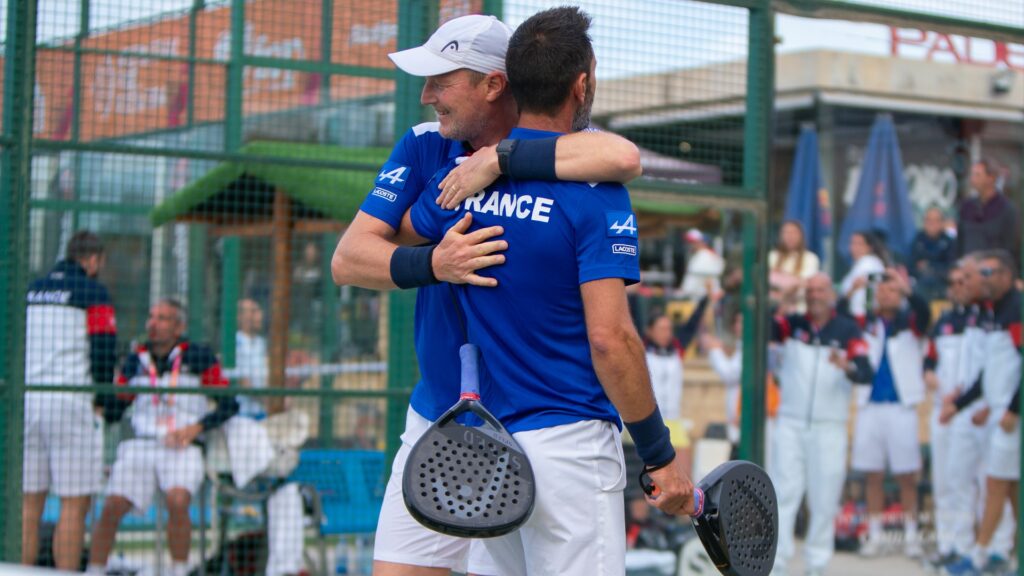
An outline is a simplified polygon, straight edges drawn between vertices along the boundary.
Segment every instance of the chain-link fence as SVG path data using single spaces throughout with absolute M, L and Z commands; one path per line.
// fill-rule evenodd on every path
M 419 371 L 413 345 L 415 292 L 338 287 L 332 277 L 332 255 L 397 141 L 412 126 L 435 117 L 419 100 L 423 80 L 396 71 L 387 53 L 421 44 L 440 23 L 468 13 L 495 13 L 513 28 L 549 3 L 530 0 L 357 1 L 299 0 L 19 1 L 5 1 L 0 177 L 0 286 L 8 300 L 0 311 L 3 469 L 0 534 L 4 560 L 78 565 L 80 556 L 126 572 L 171 573 L 184 567 L 206 573 L 279 573 L 365 570 L 383 490 Z M 1019 2 L 919 2 L 596 0 L 581 3 L 591 17 L 598 80 L 592 125 L 627 137 L 639 146 L 645 177 L 628 184 L 640 234 L 642 282 L 629 296 L 634 319 L 642 331 L 662 314 L 682 325 L 702 296 L 688 291 L 686 273 L 696 229 L 715 255 L 725 297 L 702 329 L 730 349 L 745 349 L 742 401 L 725 390 L 702 354 L 689 353 L 683 416 L 696 438 L 718 423 L 742 430 L 742 456 L 763 460 L 764 389 L 769 237 L 786 215 L 802 131 L 814 128 L 820 137 L 821 179 L 812 189 L 827 221 L 819 254 L 823 269 L 840 279 L 848 266 L 838 242 L 841 224 L 851 216 L 872 122 L 888 113 L 902 141 L 915 227 L 933 204 L 953 213 L 958 198 L 967 192 L 971 161 L 993 156 L 1001 167 L 1000 186 L 1019 206 L 1024 152 L 1024 6 Z M 744 312 L 742 333 L 731 330 L 736 312 Z

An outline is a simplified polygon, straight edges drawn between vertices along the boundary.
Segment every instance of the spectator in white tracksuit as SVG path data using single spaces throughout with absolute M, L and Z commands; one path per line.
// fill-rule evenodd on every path
M 984 510 L 971 554 L 945 567 L 946 572 L 953 575 L 1000 572 L 1008 569 L 1008 561 L 994 545 L 999 526 L 1005 516 L 1006 502 L 1011 503 L 1014 519 L 1017 515 L 1020 465 L 1019 401 L 1022 366 L 1021 351 L 1021 293 L 1015 289 L 1016 265 L 1009 253 L 1002 250 L 981 252 L 976 258 L 989 301 L 981 312 L 982 345 L 971 348 L 979 357 L 971 360 L 981 367 L 980 374 L 970 388 L 956 397 L 946 398 L 940 419 L 947 422 L 959 411 L 977 402 L 983 404 L 972 416 L 973 423 L 984 428 L 987 442 L 984 464 L 986 476 Z
M 951 423 L 943 424 L 939 421 L 943 398 L 956 392 L 960 378 L 961 361 L 968 327 L 976 323 L 976 318 L 972 313 L 964 272 L 959 265 L 949 272 L 947 294 L 953 307 L 941 315 L 932 328 L 924 364 L 923 378 L 928 389 L 932 392 L 934 401 L 930 422 L 931 462 L 931 477 L 936 533 L 937 556 L 932 563 L 939 567 L 952 562 L 959 551 L 966 554 L 974 535 L 969 522 L 966 528 L 957 519 L 958 512 L 970 520 L 970 505 L 976 500 L 977 484 L 968 478 L 960 485 L 953 481 L 954 468 L 964 467 L 964 463 L 953 451 L 954 437 L 965 432 L 973 437 L 977 435 L 969 421 L 970 415 L 966 412 L 960 415 Z M 960 500 L 964 501 L 964 506 L 957 507 Z M 965 532 L 968 538 L 963 538 L 961 532 Z
M 779 536 L 775 569 L 775 574 L 784 574 L 795 549 L 794 528 L 797 512 L 806 491 L 810 518 L 804 549 L 807 574 L 822 574 L 833 553 L 835 522 L 846 472 L 847 428 L 852 384 L 870 384 L 873 375 L 861 329 L 851 317 L 835 314 L 835 294 L 829 277 L 823 273 L 808 279 L 806 287 L 807 314 L 787 316 L 773 320 L 772 339 L 782 344 L 779 373 L 780 400 L 775 437 L 773 476 L 779 504 Z
M 884 479 L 888 468 L 899 486 L 901 504 L 904 512 L 904 553 L 911 558 L 921 556 L 922 548 L 918 534 L 917 477 L 921 467 L 917 406 L 926 396 L 921 370 L 923 359 L 922 340 L 930 320 L 930 309 L 928 303 L 912 292 L 904 271 L 889 268 L 877 286 L 877 295 L 872 315 L 863 320 L 870 359 L 875 372 L 871 386 L 859 388 L 857 395 L 857 410 L 851 468 L 866 474 L 866 492 L 869 532 L 859 551 L 864 556 L 878 555 L 884 546 L 882 516 L 885 506 Z
M 952 555 L 937 559 L 937 564 L 945 566 L 971 554 L 975 539 L 975 526 L 980 520 L 981 503 L 984 499 L 984 460 L 988 442 L 985 428 L 972 424 L 974 414 L 985 407 L 979 402 L 952 414 L 940 415 L 940 424 L 948 428 L 948 464 L 943 467 L 945 482 L 951 491 L 948 495 L 949 530 L 952 541 Z M 952 399 L 964 392 L 981 377 L 985 351 L 985 334 L 981 326 L 982 308 L 987 297 L 976 254 L 969 254 L 960 260 L 958 267 L 962 275 L 963 297 L 966 303 L 963 333 L 959 350 L 947 348 L 938 351 L 941 357 L 945 350 L 947 356 L 958 352 L 959 360 L 956 372 L 944 371 L 948 378 L 954 379 L 951 390 L 941 395 L 940 399 Z M 1012 549 L 1014 522 L 1008 513 L 1003 519 L 989 548 L 995 553 L 1007 558 Z M 933 437 L 933 452 L 936 443 Z

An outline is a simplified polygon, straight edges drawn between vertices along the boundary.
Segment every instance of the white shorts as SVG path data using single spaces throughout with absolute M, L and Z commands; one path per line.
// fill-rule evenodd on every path
M 986 456 L 986 475 L 998 479 L 1015 481 L 1020 479 L 1020 454 L 1021 444 L 1019 419 L 1017 425 L 1012 433 L 1006 433 L 999 424 L 994 410 L 991 418 L 994 422 L 989 437 L 988 452 Z
M 378 522 L 374 551 L 374 560 L 424 567 L 438 567 L 483 576 L 497 576 L 499 572 L 480 540 L 458 538 L 438 533 L 423 526 L 411 516 L 404 502 L 402 491 L 402 481 L 405 464 L 412 446 L 432 424 L 409 407 L 407 414 L 406 428 L 401 438 L 403 443 L 396 455 L 386 490 Z
M 24 427 L 23 493 L 37 493 L 51 491 L 59 497 L 70 497 L 90 495 L 99 492 L 102 483 L 103 447 L 103 418 L 94 413 L 89 397 L 75 393 L 28 393 L 25 397 Z
M 156 487 L 165 493 L 173 488 L 183 488 L 190 494 L 195 494 L 202 482 L 204 470 L 201 452 L 197 446 L 191 446 L 181 449 L 168 447 L 155 439 L 130 439 L 119 444 L 117 458 L 109 481 L 108 494 L 125 496 L 138 511 L 145 511 L 150 505 Z
M 865 472 L 885 472 L 887 463 L 892 474 L 906 474 L 920 471 L 922 465 L 918 435 L 918 417 L 916 408 L 904 406 L 898 403 L 868 403 L 858 408 L 854 438 L 851 466 L 854 470 Z
M 625 572 L 625 526 L 623 492 L 627 481 L 620 434 L 615 425 L 605 421 L 584 421 L 575 423 L 513 434 L 530 458 L 536 484 L 536 502 L 531 518 L 517 531 L 505 536 L 483 540 L 503 576 L 622 576 Z

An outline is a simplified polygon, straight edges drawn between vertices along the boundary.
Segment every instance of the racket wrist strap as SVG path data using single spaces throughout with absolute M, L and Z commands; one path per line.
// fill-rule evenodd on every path
M 507 150 L 507 161 L 501 169 L 503 174 L 509 177 L 524 180 L 554 181 L 558 180 L 555 169 L 557 137 L 512 141 L 516 143 Z
M 434 274 L 432 266 L 432 255 L 436 245 L 411 247 L 403 246 L 397 248 L 393 253 L 390 262 L 390 270 L 391 278 L 397 287 L 403 289 L 420 287 L 439 283 Z
M 660 410 L 656 407 L 652 414 L 640 421 L 629 423 L 624 423 L 632 438 L 639 456 L 648 470 L 661 468 L 674 460 L 676 453 L 671 441 L 670 432 L 663 420 Z

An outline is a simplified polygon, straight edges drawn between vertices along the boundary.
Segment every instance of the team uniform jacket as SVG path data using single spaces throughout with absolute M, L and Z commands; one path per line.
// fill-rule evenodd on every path
M 791 315 L 773 319 L 772 340 L 782 345 L 779 378 L 781 393 L 779 416 L 812 422 L 819 421 L 847 422 L 852 384 L 870 384 L 874 373 L 867 356 L 868 346 L 857 323 L 848 316 L 834 314 L 822 327 L 814 326 L 807 315 Z M 845 354 L 852 366 L 849 374 L 843 372 L 828 360 L 833 349 Z
M 469 340 L 480 347 L 483 356 L 480 366 L 481 394 L 488 408 L 513 433 L 590 420 L 604 420 L 620 425 L 620 419 L 594 371 L 579 286 L 591 281 L 617 278 L 629 284 L 639 281 L 637 228 L 626 188 L 618 184 L 570 182 L 553 183 L 502 178 L 476 195 L 465 199 L 458 210 L 443 210 L 436 205 L 437 184 L 447 171 L 437 174 L 410 212 L 410 221 L 419 235 L 435 242 L 468 211 L 473 212 L 473 229 L 502 224 L 509 245 L 506 263 L 482 272 L 499 280 L 496 288 L 461 287 L 456 290 L 467 320 Z M 522 139 L 551 137 L 556 133 L 515 128 L 509 137 Z
M 925 399 L 925 387 L 921 368 L 924 356 L 921 340 L 930 321 L 930 312 L 928 303 L 915 294 L 909 297 L 909 306 L 902 307 L 888 323 L 880 318 L 865 321 L 864 338 L 868 345 L 868 355 L 873 369 L 877 371 L 881 363 L 884 346 L 893 380 L 900 402 L 905 406 L 914 406 Z M 871 392 L 871 387 L 864 387 L 857 391 L 858 405 L 867 404 Z
M 1007 409 L 1014 414 L 1018 412 L 1022 364 L 1021 353 L 1021 293 L 1012 288 L 1002 299 L 983 308 L 980 317 L 980 327 L 983 332 L 982 345 L 972 347 L 972 353 L 980 356 L 974 360 L 981 368 L 981 373 L 970 388 L 955 401 L 960 410 L 980 397 L 997 414 Z
M 97 281 L 87 276 L 85 270 L 76 262 L 65 260 L 58 263 L 46 276 L 31 283 L 26 296 L 26 332 L 25 377 L 28 384 L 73 385 L 87 386 L 95 383 L 112 383 L 115 363 L 116 327 L 115 313 L 107 289 Z
M 154 384 L 149 368 L 155 367 L 157 375 L 155 385 L 159 387 L 195 388 L 200 387 L 227 387 L 229 381 L 222 375 L 220 365 L 212 350 L 207 346 L 180 340 L 168 355 L 162 358 L 153 356 L 145 345 L 139 347 L 126 359 L 118 378 L 117 385 L 148 388 Z M 142 394 L 137 397 L 129 394 L 118 394 L 118 406 L 121 411 L 134 400 L 133 428 L 137 436 L 151 438 L 160 436 L 165 430 L 160 429 L 161 418 L 173 418 L 173 429 L 178 429 L 200 422 L 204 430 L 216 428 L 238 412 L 238 403 L 233 396 L 217 396 L 215 410 L 209 411 L 207 397 L 201 394 Z M 173 374 L 175 364 L 179 364 L 176 382 Z
M 684 370 L 683 359 L 687 348 L 695 336 L 707 305 L 708 299 L 704 296 L 684 325 L 677 328 L 674 338 L 668 347 L 661 347 L 649 341 L 645 343 L 647 363 L 655 396 L 664 418 L 679 419 Z
M 956 390 L 961 385 L 961 361 L 966 341 L 965 332 L 970 324 L 976 324 L 976 319 L 968 307 L 956 306 L 941 315 L 932 329 L 929 340 L 927 353 L 923 362 L 923 371 L 934 371 L 939 383 L 935 401 L 940 404 L 942 399 Z

